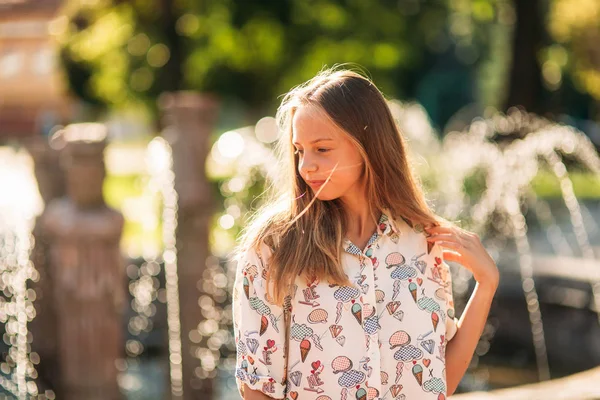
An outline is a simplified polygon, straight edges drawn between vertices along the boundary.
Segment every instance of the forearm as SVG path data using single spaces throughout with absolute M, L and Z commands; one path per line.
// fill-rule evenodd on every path
M 473 292 L 465 308 L 457 325 L 458 329 L 453 338 L 447 343 L 446 352 L 446 369 L 447 395 L 449 396 L 453 394 L 466 371 L 469 365 L 486 323 L 492 301 L 497 288 L 497 284 L 483 286 L 477 283 Z

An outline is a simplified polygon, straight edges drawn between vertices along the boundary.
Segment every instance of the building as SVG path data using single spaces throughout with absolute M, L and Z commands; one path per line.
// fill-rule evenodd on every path
M 0 0 L 0 143 L 9 139 L 46 134 L 57 124 L 67 123 L 72 112 L 73 101 L 68 97 L 66 80 L 62 73 L 58 60 L 58 46 L 53 38 L 52 32 L 60 22 L 65 23 L 65 18 L 58 18 L 62 0 Z

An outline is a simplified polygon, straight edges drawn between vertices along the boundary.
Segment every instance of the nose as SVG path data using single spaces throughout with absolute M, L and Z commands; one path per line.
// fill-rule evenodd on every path
M 305 154 L 305 155 L 301 156 L 299 160 L 298 167 L 300 173 L 305 179 L 313 173 L 318 170 L 318 166 L 315 160 L 309 155 Z

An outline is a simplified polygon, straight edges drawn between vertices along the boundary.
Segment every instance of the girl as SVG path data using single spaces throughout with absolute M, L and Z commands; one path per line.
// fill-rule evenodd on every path
M 236 379 L 242 397 L 247 400 L 272 398 L 298 400 L 443 399 L 454 392 L 467 368 L 484 327 L 499 278 L 497 267 L 476 236 L 435 215 L 428 207 L 421 188 L 408 163 L 406 146 L 382 94 L 370 80 L 353 71 L 331 68 L 287 93 L 276 115 L 282 134 L 276 150 L 288 160 L 282 169 L 285 174 L 270 198 L 246 226 L 234 257 L 239 265 L 233 293 L 233 315 L 237 352 Z M 457 262 L 472 271 L 477 284 L 460 320 L 455 317 L 448 260 Z

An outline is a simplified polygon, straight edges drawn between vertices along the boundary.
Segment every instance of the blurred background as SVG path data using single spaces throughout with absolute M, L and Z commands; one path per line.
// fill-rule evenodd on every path
M 236 268 L 227 259 L 250 212 L 260 205 L 262 192 L 276 172 L 273 145 L 279 134 L 273 117 L 283 94 L 329 65 L 358 63 L 385 94 L 397 123 L 410 143 L 411 159 L 437 212 L 478 233 L 501 271 L 501 282 L 484 331 L 470 365 L 453 399 L 600 399 L 600 329 L 600 0 L 0 0 L 0 330 L 0 399 L 238 399 L 233 375 L 235 347 L 231 322 L 230 292 Z M 475 283 L 467 269 L 452 264 L 456 313 L 460 316 Z

